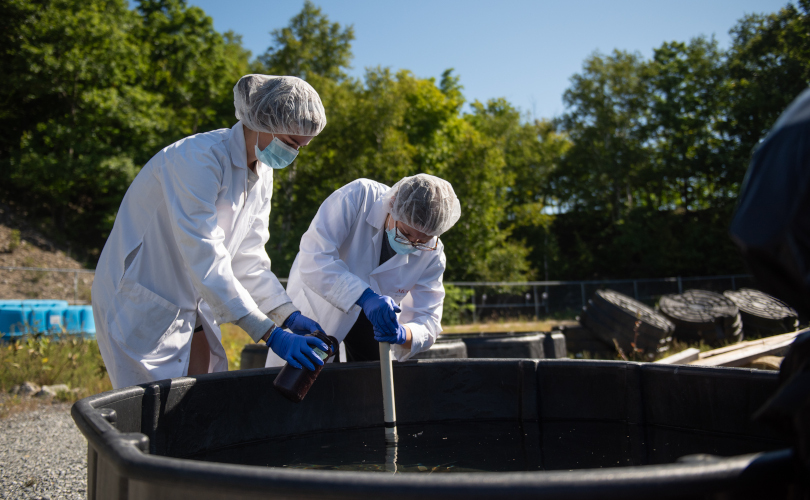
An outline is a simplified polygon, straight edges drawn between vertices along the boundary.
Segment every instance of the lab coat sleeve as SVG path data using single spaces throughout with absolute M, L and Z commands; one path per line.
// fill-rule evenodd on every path
M 287 295 L 285 290 L 271 269 L 271 261 L 266 251 L 265 246 L 269 239 L 269 231 L 268 226 L 271 207 L 269 196 L 258 213 L 254 216 L 248 232 L 232 258 L 232 264 L 235 278 L 246 288 L 257 305 L 259 310 L 266 314 L 273 311 L 285 304 L 291 304 L 291 300 Z M 275 323 L 280 325 L 286 317 L 280 318 L 271 318 Z M 282 308 L 289 311 L 286 316 L 297 309 L 292 307 Z
M 231 258 L 224 244 L 225 235 L 223 230 L 217 226 L 217 213 L 215 202 L 222 185 L 223 170 L 216 157 L 206 151 L 193 151 L 184 153 L 166 153 L 163 165 L 154 172 L 161 184 L 171 220 L 173 235 L 189 276 L 194 286 L 208 305 L 218 323 L 230 323 L 246 315 L 257 307 L 247 290 L 234 276 Z
M 401 345 L 392 344 L 392 351 L 398 361 L 405 361 L 415 354 L 429 349 L 435 341 L 438 335 L 442 331 L 441 322 L 445 292 L 443 286 L 443 274 L 446 267 L 446 259 L 442 246 L 433 253 L 431 261 L 415 285 L 405 297 L 400 305 L 402 310 L 399 316 L 399 323 L 408 327 L 412 334 L 412 344 L 410 350 Z
M 301 279 L 305 285 L 335 307 L 345 313 L 350 311 L 369 284 L 350 272 L 349 267 L 339 256 L 339 247 L 349 235 L 354 224 L 364 224 L 366 220 L 358 220 L 367 194 L 366 188 L 362 183 L 353 182 L 337 190 L 324 201 L 308 229 L 302 237 L 298 257 Z

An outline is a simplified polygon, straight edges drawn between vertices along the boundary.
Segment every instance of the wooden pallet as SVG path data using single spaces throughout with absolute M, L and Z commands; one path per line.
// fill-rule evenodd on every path
M 797 336 L 810 330 L 806 329 L 800 331 L 783 334 L 756 340 L 742 342 L 709 351 L 701 352 L 697 349 L 691 348 L 655 362 L 661 364 L 687 364 L 701 366 L 716 366 L 737 367 L 744 366 L 763 356 L 784 356 L 792 343 Z

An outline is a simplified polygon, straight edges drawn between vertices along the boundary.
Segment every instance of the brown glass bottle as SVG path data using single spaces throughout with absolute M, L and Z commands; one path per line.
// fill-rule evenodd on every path
M 296 368 L 287 363 L 282 369 L 276 377 L 273 384 L 276 389 L 289 400 L 296 403 L 302 401 L 324 366 L 315 365 L 315 371 L 308 370 L 305 368 Z M 325 353 L 318 348 L 312 349 L 322 358 L 325 363 L 338 352 L 339 342 L 335 337 L 327 336 L 324 333 L 318 332 L 306 336 L 314 336 L 320 339 L 329 347 L 329 351 Z

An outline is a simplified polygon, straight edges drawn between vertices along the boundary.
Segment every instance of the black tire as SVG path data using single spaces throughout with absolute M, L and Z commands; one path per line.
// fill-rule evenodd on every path
M 640 330 L 644 330 L 652 334 L 658 334 L 664 337 L 672 333 L 675 327 L 668 319 L 652 308 L 630 297 L 612 290 L 599 290 L 593 295 L 592 302 L 620 323 L 629 324 L 634 326 L 636 321 L 641 321 Z
M 796 311 L 785 303 L 761 291 L 750 289 L 742 289 L 735 291 L 727 291 L 723 294 L 738 306 L 743 322 L 743 327 L 750 337 L 762 337 L 791 332 L 798 329 L 798 315 Z
M 584 312 L 580 321 L 582 325 L 589 329 L 604 342 L 614 346 L 614 339 L 624 353 L 628 354 L 638 349 L 645 355 L 653 355 L 666 346 L 668 337 L 662 337 L 665 333 L 654 335 L 644 333 L 639 330 L 637 338 L 633 327 L 618 322 L 609 315 L 605 314 L 600 307 L 591 307 Z
M 662 296 L 659 302 L 659 310 L 676 325 L 674 336 L 681 341 L 690 342 L 704 341 L 710 345 L 716 345 L 729 341 L 739 341 L 742 336 L 742 328 L 743 324 L 738 307 L 733 301 L 721 294 L 703 290 L 688 290 L 682 294 L 676 294 Z
M 589 329 L 604 342 L 614 346 L 614 340 L 625 353 L 631 353 L 635 349 L 640 350 L 642 354 L 649 355 L 662 351 L 671 339 L 671 335 L 675 327 L 668 319 L 648 306 L 636 300 L 612 290 L 600 290 L 595 293 L 583 315 L 580 321 L 582 325 Z
M 670 325 L 665 329 L 660 328 L 640 319 L 627 311 L 614 306 L 606 305 L 600 301 L 594 301 L 592 298 L 588 303 L 586 310 L 595 310 L 603 317 L 605 317 L 614 324 L 619 325 L 622 329 L 635 330 L 637 327 L 640 335 L 647 335 L 658 338 L 665 336 L 669 336 L 674 329 L 674 325 Z M 638 320 L 638 327 L 635 325 Z M 659 312 L 659 316 L 663 317 Z

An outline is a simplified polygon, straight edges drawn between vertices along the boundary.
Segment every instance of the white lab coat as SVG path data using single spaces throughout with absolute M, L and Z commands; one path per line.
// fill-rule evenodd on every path
M 258 181 L 249 189 L 243 126 L 239 121 L 234 127 L 191 136 L 164 148 L 145 165 L 128 189 L 99 260 L 92 290 L 93 308 L 99 346 L 114 387 L 118 388 L 166 378 L 183 376 L 187 373 L 192 333 L 199 316 L 211 350 L 209 372 L 225 371 L 228 367 L 218 325 L 239 319 L 257 308 L 264 314 L 291 301 L 270 268 L 270 261 L 264 247 L 269 238 L 268 226 L 273 182 L 272 169 L 258 162 L 257 167 Z
M 326 333 L 342 341 L 356 321 L 362 309 L 354 303 L 369 286 L 376 293 L 392 297 L 400 306 L 399 322 L 410 327 L 413 337 L 411 350 L 392 344 L 392 351 L 398 361 L 403 361 L 431 346 L 439 333 L 445 293 L 442 282 L 446 261 L 441 240 L 436 251 L 417 251 L 408 255 L 396 255 L 382 265 L 378 266 L 383 238 L 387 237 L 383 228 L 387 213 L 381 199 L 389 186 L 367 179 L 359 179 L 340 188 L 325 200 L 301 240 L 300 249 L 291 269 L 287 290 L 288 294 L 302 314 L 317 321 Z M 270 350 L 265 366 L 281 366 L 285 362 Z

